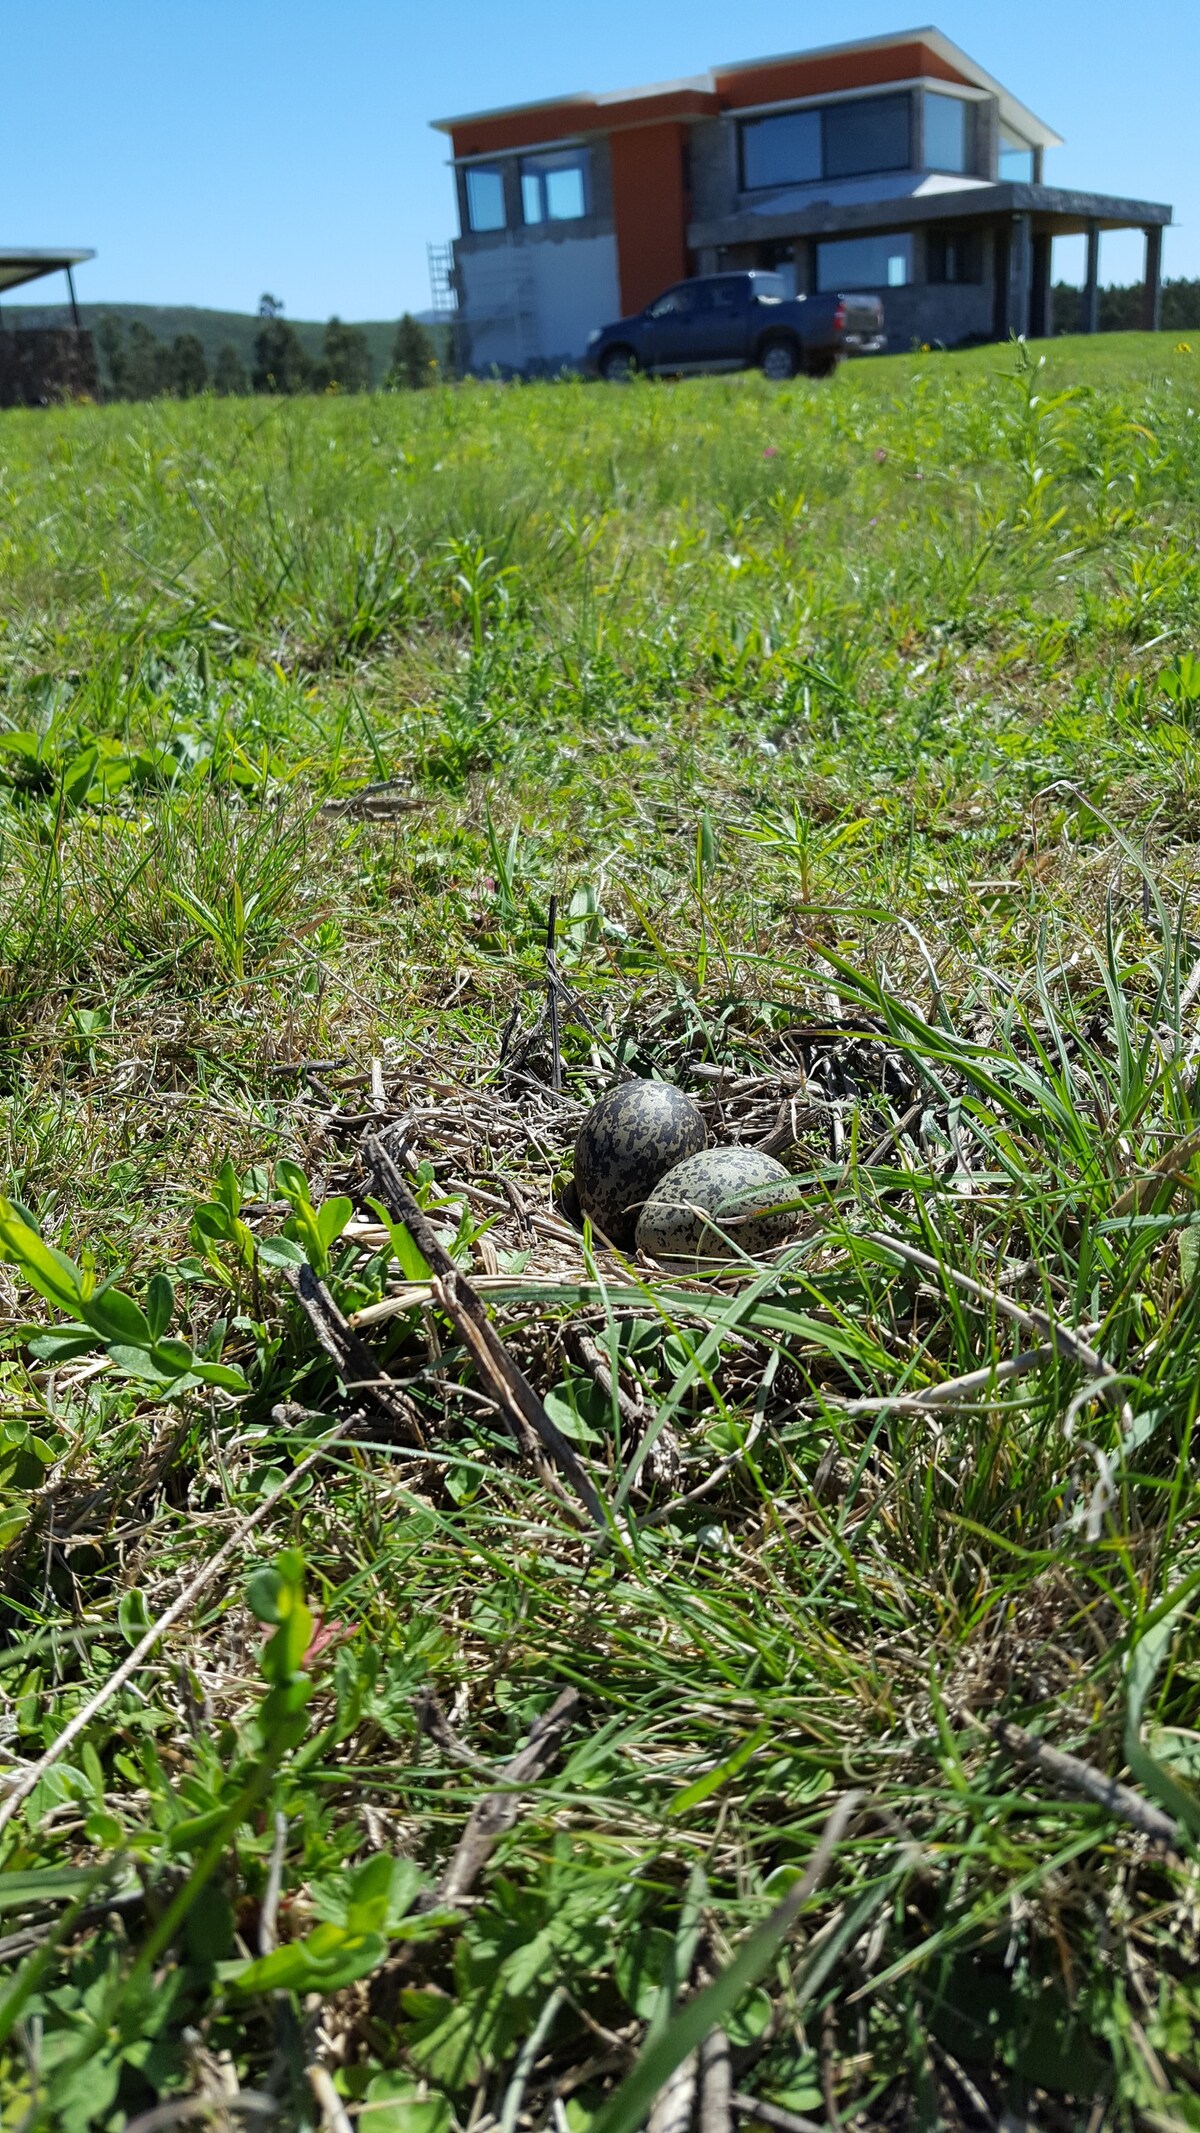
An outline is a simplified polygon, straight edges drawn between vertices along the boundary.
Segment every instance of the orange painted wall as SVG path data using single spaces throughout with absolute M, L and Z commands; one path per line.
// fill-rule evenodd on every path
M 658 293 L 687 274 L 686 233 L 689 208 L 683 182 L 684 125 L 675 122 L 616 131 L 610 137 L 614 223 L 616 231 L 620 296 L 623 314 L 639 310 Z
M 546 142 L 633 125 L 642 126 L 666 119 L 715 113 L 721 107 L 716 95 L 703 90 L 687 89 L 599 104 L 593 97 L 462 122 L 451 133 L 455 157 L 502 153 Z
M 786 62 L 773 61 L 758 67 L 714 76 L 722 107 L 732 109 L 795 98 L 814 97 L 859 88 L 868 88 L 923 75 L 958 82 L 964 79 L 938 55 L 918 41 L 890 47 Z

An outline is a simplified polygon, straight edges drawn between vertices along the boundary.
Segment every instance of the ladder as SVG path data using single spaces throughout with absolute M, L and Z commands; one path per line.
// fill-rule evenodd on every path
M 427 258 L 432 308 L 439 318 L 451 319 L 457 310 L 457 299 L 453 279 L 454 260 L 452 242 L 427 243 Z

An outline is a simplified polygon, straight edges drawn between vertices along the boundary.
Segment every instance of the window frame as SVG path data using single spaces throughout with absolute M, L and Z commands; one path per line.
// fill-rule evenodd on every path
M 830 237 L 817 240 L 814 277 L 816 294 L 852 294 L 910 287 L 914 285 L 915 251 L 913 232 L 909 230 L 869 233 L 851 237 Z M 867 281 L 839 274 L 831 284 L 826 284 L 822 275 L 822 254 L 833 246 L 876 245 L 898 249 L 903 248 L 906 272 L 903 281 L 893 282 L 888 279 Z
M 466 164 L 464 172 L 464 196 L 466 208 L 466 235 L 490 235 L 506 231 L 508 227 L 508 198 L 503 164 L 494 162 Z M 476 222 L 472 195 L 472 180 L 477 177 L 492 177 L 499 183 L 501 220 L 497 222 Z
M 931 287 L 981 287 L 984 281 L 982 238 L 977 228 L 949 226 L 928 228 L 926 238 L 926 261 L 925 280 Z M 947 273 L 946 268 L 952 257 L 956 270 L 953 274 Z
M 999 183 L 1017 183 L 1026 184 L 1035 182 L 1036 156 L 1033 143 L 1027 141 L 1013 130 L 1000 125 L 998 129 L 997 148 L 997 177 Z M 1004 163 L 1006 155 L 1028 158 L 1028 167 L 1026 173 L 1019 177 L 1004 173 Z
M 518 157 L 518 185 L 521 203 L 522 228 L 535 229 L 586 221 L 592 213 L 590 154 L 586 142 L 577 147 L 550 151 L 532 150 Z M 565 216 L 550 214 L 547 179 L 560 171 L 578 171 L 582 204 L 580 213 Z M 536 186 L 540 207 L 540 213 L 532 219 L 527 212 L 526 183 Z
M 893 90 L 882 89 L 874 94 L 835 99 L 817 104 L 803 104 L 774 111 L 748 115 L 739 119 L 737 127 L 737 174 L 740 193 L 762 193 L 791 186 L 844 181 L 913 169 L 915 137 L 914 92 L 911 88 Z M 906 122 L 906 147 L 904 161 L 877 163 L 850 171 L 830 172 L 827 133 L 828 117 L 856 106 L 882 103 L 904 105 Z M 751 184 L 747 181 L 746 142 L 748 128 L 810 114 L 818 120 L 820 147 L 820 169 L 815 177 L 773 180 L 767 183 Z
M 970 175 L 972 162 L 972 100 L 950 92 L 928 89 L 924 93 L 923 166 L 927 171 L 951 175 Z M 941 103 L 957 105 L 962 121 L 962 162 L 957 165 L 933 161 L 929 152 L 929 115 L 931 106 Z

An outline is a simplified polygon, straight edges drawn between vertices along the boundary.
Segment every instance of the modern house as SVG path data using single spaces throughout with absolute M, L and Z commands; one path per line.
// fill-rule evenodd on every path
M 883 295 L 891 347 L 926 341 L 950 344 L 1050 332 L 1050 241 L 1058 235 L 1086 233 L 1088 270 L 1084 317 L 1096 328 L 1099 232 L 1140 227 L 1146 238 L 1144 323 L 1158 323 L 1162 228 L 1172 220 L 1170 206 L 1048 187 L 1042 160 L 1061 138 L 938 30 L 925 28 L 780 57 L 716 67 L 702 76 L 614 94 L 583 94 L 434 122 L 451 140 L 461 233 L 446 264 L 463 361 L 473 371 L 548 369 L 579 359 L 592 327 L 642 307 L 676 280 L 729 268 L 756 267 L 781 271 L 792 293 L 869 290 Z
M 95 256 L 93 250 L 40 250 L 0 248 L 0 407 L 37 404 L 97 391 L 97 373 L 91 336 L 82 328 L 74 284 L 73 268 Z M 16 289 L 59 271 L 66 276 L 71 326 L 12 326 L 4 316 L 2 299 Z

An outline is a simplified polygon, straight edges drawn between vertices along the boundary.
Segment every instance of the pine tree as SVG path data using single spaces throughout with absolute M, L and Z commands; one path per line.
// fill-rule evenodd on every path
M 256 393 L 292 394 L 305 390 L 311 382 L 312 366 L 295 328 L 283 318 L 283 301 L 264 293 L 258 308 L 260 323 L 254 346 L 253 388 Z
M 438 367 L 434 344 L 426 329 L 406 312 L 398 323 L 392 354 L 392 365 L 388 381 L 393 388 L 419 389 L 435 382 Z
M 208 383 L 207 363 L 202 342 L 193 332 L 176 335 L 170 350 L 172 389 L 179 398 L 189 398 L 204 391 Z
M 249 390 L 249 382 L 244 364 L 237 348 L 232 343 L 225 343 L 218 352 L 213 374 L 213 385 L 217 394 L 223 396 L 245 396 Z
M 169 392 L 173 385 L 171 349 L 156 337 L 142 321 L 135 319 L 130 325 L 127 363 L 123 396 L 133 400 L 149 400 Z
M 371 365 L 367 338 L 361 328 L 345 324 L 335 315 L 329 320 L 324 333 L 322 360 L 315 381 L 324 387 L 333 386 L 344 392 L 368 392 L 371 384 Z
M 111 315 L 106 315 L 99 321 L 96 331 L 96 339 L 107 370 L 106 397 L 116 399 L 127 397 L 128 356 L 123 325 L 120 320 Z

